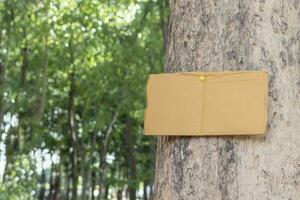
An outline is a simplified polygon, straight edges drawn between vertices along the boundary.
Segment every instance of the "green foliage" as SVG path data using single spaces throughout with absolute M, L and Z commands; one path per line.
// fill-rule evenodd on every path
M 143 119 L 145 104 L 145 90 L 148 73 L 159 73 L 163 70 L 164 40 L 163 36 L 167 14 L 167 6 L 165 1 L 155 0 L 122 0 L 118 1 L 74 0 L 5 0 L 0 2 L 0 64 L 5 67 L 5 82 L 0 84 L 1 93 L 0 106 L 6 115 L 15 116 L 18 120 L 17 125 L 11 126 L 11 119 L 2 124 L 10 129 L 1 129 L 0 142 L 5 148 L 0 149 L 0 155 L 6 158 L 6 166 L 4 171 L 3 180 L 0 184 L 0 199 L 46 199 L 55 193 L 55 179 L 59 176 L 59 196 L 64 199 L 72 182 L 76 177 L 71 176 L 73 154 L 77 157 L 78 198 L 81 194 L 85 175 L 87 180 L 86 192 L 91 194 L 91 187 L 100 188 L 102 171 L 107 165 L 103 186 L 111 188 L 108 198 L 116 196 L 116 191 L 135 186 L 137 191 L 142 182 L 151 187 L 153 175 L 155 139 L 143 137 Z M 72 138 L 70 124 L 72 117 L 74 117 L 76 138 Z M 31 157 L 26 155 L 36 151 L 47 152 Z M 125 119 L 132 118 L 132 127 L 128 133 L 129 124 Z M 58 157 L 58 161 L 54 162 L 49 155 Z M 134 158 L 135 164 L 128 161 L 129 156 Z M 105 140 L 110 129 L 110 133 L 105 148 Z M 130 150 L 128 140 L 132 143 L 133 152 Z M 43 163 L 51 163 L 47 166 L 41 168 Z M 112 120 L 117 112 L 116 122 Z M 100 152 L 105 152 L 104 160 Z M 135 175 L 133 165 L 137 168 Z M 74 154 L 73 142 L 76 148 Z M 43 195 L 42 189 L 47 189 Z M 38 163 L 36 159 L 43 159 Z
M 10 173 L 8 177 L 8 180 L 5 180 L 5 183 L 0 183 L 0 199 L 13 200 L 27 200 L 34 199 L 33 197 L 35 193 L 35 189 L 37 184 L 37 180 L 38 178 L 36 172 L 36 167 L 34 163 L 34 160 L 29 156 L 21 155 L 23 156 L 16 156 L 16 157 L 14 162 L 10 168 Z

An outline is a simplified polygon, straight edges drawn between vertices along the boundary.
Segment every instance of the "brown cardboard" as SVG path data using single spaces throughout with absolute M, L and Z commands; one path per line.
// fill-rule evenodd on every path
M 169 74 L 162 74 L 150 75 L 147 86 L 147 106 L 145 110 L 144 131 L 144 135 L 176 135 L 180 136 L 199 135 L 241 135 L 264 134 L 266 130 L 268 99 L 268 82 L 267 73 L 262 71 L 251 71 L 247 72 L 193 72 Z

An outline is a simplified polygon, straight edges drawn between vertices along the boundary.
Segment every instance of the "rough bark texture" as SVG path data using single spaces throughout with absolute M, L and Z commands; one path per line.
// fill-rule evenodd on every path
M 279 1 L 275 0 L 266 1 L 262 0 L 219 1 L 215 0 L 175 0 L 170 2 L 171 11 L 165 67 L 167 72 L 186 71 L 260 70 L 266 70 L 269 74 L 269 103 L 268 130 L 265 137 L 253 136 L 221 137 L 160 137 L 158 143 L 155 182 L 155 199 L 174 200 L 180 199 L 187 200 L 205 199 L 214 200 L 221 199 L 225 200 L 276 199 L 289 199 L 296 200 L 300 199 L 300 1 L 296 0 Z

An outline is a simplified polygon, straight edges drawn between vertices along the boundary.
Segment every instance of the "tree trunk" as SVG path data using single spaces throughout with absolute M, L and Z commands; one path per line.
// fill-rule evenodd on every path
M 98 198 L 96 199 L 101 200 L 105 198 L 106 189 L 105 191 L 106 185 L 106 180 L 107 166 L 106 158 L 108 146 L 108 143 L 113 130 L 113 126 L 114 126 L 118 117 L 118 111 L 116 111 L 113 116 L 113 118 L 106 131 L 103 139 L 101 148 L 100 153 L 100 159 L 99 157 L 100 162 L 99 179 L 99 185 L 100 189 L 99 191 Z
M 0 144 L 2 141 L 2 135 L 4 132 L 4 123 L 5 107 L 4 94 L 6 86 L 5 82 L 6 76 L 6 70 L 8 63 L 8 58 L 10 53 L 11 43 L 12 34 L 11 34 L 13 27 L 10 25 L 14 22 L 14 18 L 9 16 L 9 11 L 13 11 L 13 10 L 9 5 L 9 1 L 7 0 L 4 3 L 4 10 L 5 12 L 3 16 L 3 19 L 1 19 L 1 23 L 0 44 L 3 49 L 6 45 L 6 53 L 4 54 L 0 54 L 1 58 L 0 69 Z M 10 159 L 10 157 L 7 157 L 11 155 L 6 152 L 5 151 L 6 157 L 6 164 L 5 164 L 4 168 L 4 172 L 2 176 L 2 182 L 5 182 L 7 177 L 8 167 L 8 162 Z M 10 146 L 10 136 L 6 136 L 6 139 L 2 142 L 5 144 L 5 148 L 9 150 L 6 145 L 9 144 Z M 4 29 L 6 29 L 6 32 L 7 38 L 5 42 L 4 38 Z
M 41 168 L 42 168 L 41 176 L 40 185 L 40 189 L 39 193 L 38 200 L 44 200 L 46 189 L 45 190 L 46 177 L 46 173 L 43 165 L 45 160 L 44 155 L 42 157 L 42 164 Z
M 77 162 L 78 156 L 78 138 L 76 130 L 75 117 L 76 113 L 75 112 L 75 104 L 74 106 L 76 88 L 75 87 L 75 76 L 74 57 L 72 41 L 72 37 L 69 42 L 70 51 L 71 71 L 69 75 L 70 85 L 69 91 L 68 108 L 68 118 L 69 134 L 71 142 L 72 150 L 71 156 L 72 170 L 71 174 L 72 178 L 72 200 L 77 200 L 77 192 L 78 176 L 77 172 L 78 166 L 78 160 Z
M 168 0 L 160 0 L 159 2 L 158 0 L 159 13 L 160 27 L 162 32 L 163 40 L 163 51 L 167 50 L 166 49 L 167 43 L 167 23 L 166 19 L 167 9 L 169 6 Z
M 5 111 L 4 106 L 4 99 L 5 83 L 5 70 L 6 68 L 4 64 L 0 62 L 0 144 L 2 139 L 2 134 L 4 130 L 4 124 L 3 120 Z
M 91 166 L 89 170 L 90 170 L 89 176 L 88 180 L 91 180 L 90 183 L 89 187 L 91 188 L 91 194 L 90 192 L 87 196 L 87 199 L 90 199 L 89 196 L 91 196 L 91 199 L 92 200 L 94 200 L 94 193 L 96 181 L 96 172 L 94 166 L 94 164 L 96 160 L 96 156 L 94 152 L 95 152 L 95 144 L 97 136 L 97 132 L 95 131 L 94 131 L 91 137 L 91 148 L 90 150 L 91 154 L 89 162 L 89 166 Z
M 118 189 L 117 192 L 117 200 L 122 200 L 123 188 L 122 187 Z
M 53 196 L 53 200 L 59 200 L 60 185 L 60 174 L 57 174 L 54 181 Z
M 70 199 L 70 177 L 68 171 L 64 172 L 66 173 L 66 188 L 65 199 L 68 200 Z M 68 168 L 67 166 L 67 168 L 66 171 Z
M 154 199 L 171 199 L 175 200 L 184 199 L 216 199 L 228 200 L 240 199 L 244 200 L 257 199 L 298 199 L 300 195 L 300 81 L 300 28 L 299 23 L 300 1 L 232 1 L 228 2 L 218 1 L 178 0 L 169 2 L 171 10 L 165 68 L 167 72 L 188 71 L 262 70 L 266 70 L 269 74 L 269 97 L 268 130 L 265 136 L 183 137 L 160 137 L 158 141 L 157 152 Z
M 148 199 L 153 200 L 154 198 L 154 193 L 153 189 L 154 191 L 153 186 L 152 184 L 150 187 L 150 198 Z
M 143 189 L 143 200 L 148 200 L 147 187 L 148 187 L 147 182 L 144 182 Z
M 133 121 L 131 117 L 130 116 L 126 116 L 126 133 L 125 137 L 126 147 L 126 155 L 129 167 L 129 185 L 128 187 L 130 200 L 135 200 L 136 198 L 136 187 L 137 171 L 136 166 L 137 164 L 136 159 L 134 153 L 134 147 L 133 128 Z
M 27 72 L 29 65 L 29 51 L 26 43 L 26 47 L 22 48 L 21 50 L 22 64 L 20 70 L 20 76 L 18 94 L 16 95 L 15 104 L 15 112 L 18 113 L 18 126 L 9 130 L 6 139 L 5 143 L 6 161 L 4 169 L 3 180 L 3 182 L 6 182 L 9 177 L 10 179 L 10 175 L 11 171 L 10 169 L 15 163 L 15 156 L 17 152 L 21 151 L 22 147 L 23 127 L 23 119 L 28 111 L 26 105 L 25 108 L 21 109 L 24 105 L 22 105 L 22 104 L 24 100 L 20 97 L 22 92 L 26 91 L 27 77 Z M 24 30 L 24 39 L 26 39 L 26 30 Z
M 91 180 L 92 178 L 91 183 L 91 192 L 90 197 L 91 195 L 91 200 L 95 200 L 95 196 L 94 193 L 96 185 L 96 172 L 94 168 L 92 170 Z
M 78 179 L 77 170 L 78 166 L 77 157 L 77 148 L 78 146 L 77 141 L 77 137 L 75 125 L 75 117 L 74 98 L 74 86 L 72 86 L 74 83 L 73 79 L 75 78 L 71 78 L 71 87 L 69 95 L 69 129 L 71 140 L 72 151 L 71 155 L 72 169 L 72 193 L 72 200 L 76 200 L 77 198 L 77 187 Z M 71 75 L 71 77 L 75 76 L 73 75 Z
M 54 186 L 53 179 L 55 175 L 54 164 L 55 163 L 51 162 L 50 172 L 50 176 L 49 185 L 50 186 L 48 195 L 47 199 L 50 200 L 54 199 L 53 198 L 53 190 Z M 51 154 L 51 161 L 52 159 L 52 152 Z
M 41 120 L 43 116 L 45 108 L 47 97 L 48 81 L 48 35 L 46 35 L 44 39 L 44 47 L 43 64 L 43 78 L 42 89 L 42 93 L 38 108 L 37 115 L 38 120 Z
M 86 162 L 88 162 L 86 157 L 86 153 L 87 153 L 85 148 L 83 139 L 82 139 L 79 144 L 80 144 L 81 162 L 81 169 L 82 183 L 82 187 L 81 198 L 82 200 L 86 200 L 87 198 L 88 179 L 89 172 L 90 170 L 90 166 L 92 166 L 88 164 L 91 164 Z
M 103 198 L 107 200 L 108 199 L 109 191 L 109 186 L 108 183 L 105 187 L 105 198 Z

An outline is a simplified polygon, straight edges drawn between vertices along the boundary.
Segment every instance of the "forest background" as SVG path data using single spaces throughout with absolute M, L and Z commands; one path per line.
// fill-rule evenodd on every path
M 167 19 L 168 13 L 168 2 L 160 0 L 5 0 L 0 0 L 0 7 L 0 177 L 0 200 L 29 200 L 80 199 L 84 200 L 107 199 L 151 199 L 153 192 L 153 182 L 156 139 L 143 136 L 143 119 L 145 104 L 145 90 L 147 78 L 150 73 L 160 73 L 163 69 Z

